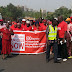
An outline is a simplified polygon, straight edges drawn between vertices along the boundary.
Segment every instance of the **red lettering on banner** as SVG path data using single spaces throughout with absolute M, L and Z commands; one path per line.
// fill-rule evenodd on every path
M 22 48 L 23 50 L 24 44 L 23 42 Z
M 15 43 L 14 46 L 15 49 L 18 49 L 18 43 Z

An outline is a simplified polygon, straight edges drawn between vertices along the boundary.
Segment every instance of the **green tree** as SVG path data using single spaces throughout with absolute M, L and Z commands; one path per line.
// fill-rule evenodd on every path
M 63 6 L 59 8 L 60 9 L 55 10 L 54 15 L 56 17 L 61 16 L 59 15 L 63 16 L 64 19 L 66 19 L 66 18 L 71 16 L 71 9 L 66 8 L 66 7 Z
M 3 18 L 15 20 L 19 17 L 22 17 L 23 12 L 22 12 L 21 8 L 17 8 L 17 7 L 10 3 L 10 4 L 6 6 L 8 7 L 2 7 L 4 6 L 0 7 L 0 11 L 2 14 Z
M 55 13 L 51 12 L 47 12 L 47 16 L 46 19 L 51 20 L 55 17 L 54 16 L 53 14 Z

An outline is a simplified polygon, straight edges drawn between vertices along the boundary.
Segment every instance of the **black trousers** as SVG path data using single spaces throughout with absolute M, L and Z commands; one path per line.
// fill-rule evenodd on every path
M 58 44 L 58 58 L 64 58 L 62 59 L 67 58 L 68 58 L 67 46 L 65 42 L 64 44 L 60 45 L 62 44 Z M 61 38 L 60 41 L 62 40 Z
M 46 58 L 47 59 L 51 58 L 50 57 L 50 50 L 52 45 L 53 47 L 54 57 L 54 61 L 57 61 L 58 50 L 58 46 L 57 42 L 53 42 L 55 43 L 50 43 L 49 47 L 48 45 L 47 45 Z

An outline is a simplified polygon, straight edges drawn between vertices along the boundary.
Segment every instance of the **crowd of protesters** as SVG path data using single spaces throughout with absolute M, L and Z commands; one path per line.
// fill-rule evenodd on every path
M 47 43 L 46 47 L 46 51 L 47 49 L 46 54 L 46 61 L 49 62 L 50 60 L 50 52 L 51 50 L 54 55 L 54 62 L 57 63 L 58 63 L 60 59 L 63 59 L 63 61 L 67 61 L 68 58 L 72 58 L 72 17 L 68 18 L 64 21 L 62 16 L 57 17 L 59 18 L 55 18 L 50 21 L 51 20 L 47 20 L 40 18 L 37 20 L 30 20 L 22 19 L 22 20 L 21 22 L 17 21 L 16 22 L 14 21 L 12 22 L 8 21 L 5 23 L 3 23 L 3 19 L 0 20 L 0 49 L 2 49 L 1 54 L 3 54 L 3 59 L 5 59 L 5 55 L 6 53 L 9 57 L 9 55 L 11 51 L 11 35 L 15 34 L 13 32 L 14 30 L 19 31 L 46 31 L 46 45 Z M 52 49 L 52 50 L 49 49 L 53 48 Z

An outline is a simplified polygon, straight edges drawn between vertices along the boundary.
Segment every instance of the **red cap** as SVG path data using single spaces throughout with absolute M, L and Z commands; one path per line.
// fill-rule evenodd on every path
M 3 22 L 3 19 L 0 19 L 1 22 Z

